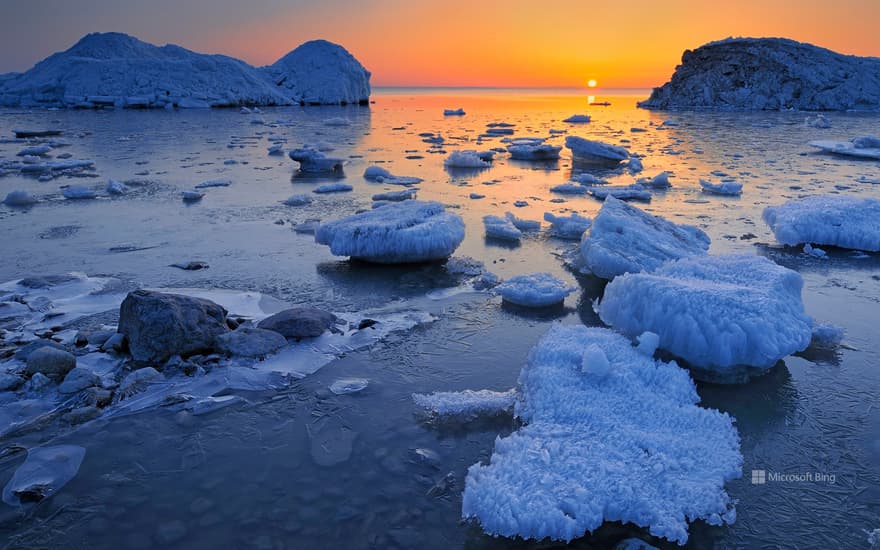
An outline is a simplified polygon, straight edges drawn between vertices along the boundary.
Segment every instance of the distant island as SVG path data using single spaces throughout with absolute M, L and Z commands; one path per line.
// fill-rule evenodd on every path
M 344 47 L 322 40 L 310 41 L 298 47 L 270 66 L 257 68 L 233 57 L 197 53 L 175 45 L 155 46 L 123 33 L 93 33 L 85 36 L 68 50 L 51 55 L 26 72 L 0 75 L 0 105 L 8 107 L 114 108 L 201 108 L 251 106 L 368 104 L 370 95 L 370 73 Z
M 694 50 L 686 50 L 670 81 L 653 91 L 649 99 L 639 103 L 640 107 L 659 110 L 791 110 L 815 111 L 880 110 L 880 58 L 845 55 L 812 45 L 781 38 L 730 38 L 704 45 Z

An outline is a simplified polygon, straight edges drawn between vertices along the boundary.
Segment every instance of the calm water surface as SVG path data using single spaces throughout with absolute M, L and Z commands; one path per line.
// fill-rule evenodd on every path
M 27 211 L 0 207 L 0 281 L 73 271 L 117 276 L 134 286 L 219 288 L 260 291 L 286 301 L 351 312 L 404 300 L 435 313 L 439 320 L 337 360 L 282 392 L 244 394 L 248 404 L 197 417 L 162 409 L 70 429 L 55 427 L 0 442 L 0 446 L 72 443 L 88 448 L 80 473 L 60 493 L 23 518 L 5 504 L 0 512 L 0 538 L 9 547 L 138 548 L 157 547 L 362 548 L 541 547 L 545 545 L 489 537 L 459 519 L 463 482 L 468 466 L 491 455 L 494 439 L 516 428 L 509 420 L 436 427 L 420 422 L 410 397 L 413 392 L 513 387 L 529 350 L 553 322 L 601 324 L 591 309 L 604 284 L 565 269 L 562 258 L 575 244 L 541 234 L 525 238 L 519 247 L 501 246 L 484 238 L 481 216 L 512 211 L 520 217 L 541 220 L 545 212 L 594 216 L 602 204 L 590 198 L 553 195 L 548 189 L 585 169 L 572 165 L 566 150 L 558 163 L 514 162 L 501 153 L 491 168 L 478 172 L 445 171 L 443 158 L 454 149 L 503 147 L 500 138 L 479 138 L 489 122 L 515 123 L 516 136 L 549 136 L 553 130 L 624 145 L 643 156 L 644 176 L 670 171 L 673 187 L 642 207 L 673 220 L 698 225 L 712 237 L 711 253 L 760 253 L 803 274 L 807 313 L 846 329 L 845 347 L 800 353 L 746 386 L 699 385 L 704 404 L 733 414 L 742 438 L 745 477 L 727 484 L 739 512 L 736 524 L 722 528 L 692 524 L 690 548 L 806 548 L 867 547 L 865 529 L 880 528 L 880 375 L 876 326 L 880 320 L 880 255 L 858 260 L 846 251 L 829 251 L 829 259 L 816 259 L 778 246 L 759 216 L 763 207 L 805 194 L 830 193 L 877 197 L 880 186 L 858 182 L 857 177 L 880 178 L 880 164 L 813 153 L 806 141 L 877 134 L 879 115 L 831 114 L 832 129 L 809 129 L 802 113 L 655 113 L 634 108 L 645 92 L 595 96 L 611 106 L 590 106 L 583 92 L 554 91 L 379 89 L 370 108 L 280 108 L 249 116 L 233 111 L 128 112 L 0 112 L 0 137 L 19 127 L 60 128 L 69 144 L 63 151 L 95 162 L 97 178 L 64 178 L 43 182 L 13 174 L 0 177 L 0 195 L 21 188 L 43 200 Z M 424 298 L 427 292 L 456 284 L 443 265 L 379 267 L 346 262 L 290 228 L 310 218 L 333 219 L 369 207 L 371 194 L 401 189 L 365 181 L 360 174 L 375 163 L 398 175 L 423 177 L 417 197 L 451 204 L 467 223 L 467 237 L 455 255 L 472 255 L 501 277 L 547 270 L 581 287 L 559 311 L 535 314 L 500 306 L 500 299 L 469 292 L 438 301 Z M 308 207 L 290 208 L 280 202 L 329 180 L 298 176 L 290 159 L 266 155 L 272 133 L 286 139 L 287 148 L 323 142 L 345 161 L 345 179 L 354 192 L 319 196 Z M 62 185 L 78 184 L 102 190 L 108 178 L 138 182 L 124 197 L 72 202 L 61 197 Z M 640 536 L 661 547 L 675 547 L 630 526 L 607 525 L 571 546 L 603 549 L 628 536 Z M 720 180 L 722 172 L 745 183 L 742 198 L 705 196 L 697 179 Z M 751 484 L 752 470 L 823 475 L 822 481 Z M 231 179 L 230 187 L 210 188 L 201 202 L 185 206 L 178 193 L 204 180 Z M 336 397 L 326 387 L 344 375 L 370 379 L 367 391 Z M 20 453 L 0 460 L 0 483 L 5 484 L 24 457 Z M 192 259 L 209 262 L 208 270 L 185 272 L 167 266 Z M 572 126 L 561 121 L 577 112 L 593 115 L 590 124 Z M 2 142 L 0 160 L 12 159 L 23 144 Z M 423 143 L 423 131 L 443 134 L 442 148 Z M 599 172 L 613 183 L 632 183 L 629 173 Z M 456 481 L 443 491 L 428 491 L 451 471 Z M 442 117 L 443 109 L 462 107 L 465 117 Z M 438 458 L 424 461 L 413 449 L 432 449 Z M 349 119 L 347 127 L 324 124 L 335 116 Z M 561 145 L 565 136 L 555 134 L 548 142 Z M 678 125 L 659 127 L 667 118 Z

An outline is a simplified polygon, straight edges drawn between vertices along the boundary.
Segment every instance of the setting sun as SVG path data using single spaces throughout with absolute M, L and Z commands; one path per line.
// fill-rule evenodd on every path
M 597 86 L 597 82 L 595 79 L 591 79 L 587 82 L 587 86 L 590 88 L 593 88 Z

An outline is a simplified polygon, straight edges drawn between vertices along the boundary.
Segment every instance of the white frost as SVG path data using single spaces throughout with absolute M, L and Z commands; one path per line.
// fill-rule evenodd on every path
M 835 246 L 843 248 L 873 251 L 880 251 L 880 200 L 873 198 L 859 198 L 835 195 L 813 196 L 787 202 L 781 205 L 766 208 L 763 213 L 763 219 L 770 227 L 779 243 L 791 246 L 806 243 Z

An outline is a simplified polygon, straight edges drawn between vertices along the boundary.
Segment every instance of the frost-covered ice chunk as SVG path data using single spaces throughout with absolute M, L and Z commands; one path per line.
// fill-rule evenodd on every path
M 284 143 L 277 143 L 267 148 L 267 153 L 270 155 L 283 155 Z
M 460 216 L 446 211 L 441 203 L 411 200 L 397 203 L 342 219 L 322 224 L 315 234 L 315 242 L 328 245 L 334 255 L 345 256 L 380 263 L 402 263 L 432 261 L 446 258 L 452 254 L 464 238 L 464 222 Z
M 561 146 L 556 146 L 548 144 L 516 144 L 508 146 L 507 150 L 512 159 L 532 161 L 538 161 L 555 160 L 560 158 Z
M 803 243 L 835 246 L 843 248 L 873 251 L 880 251 L 880 200 L 873 198 L 861 198 L 833 195 L 807 197 L 787 202 L 781 205 L 766 208 L 763 213 L 763 219 L 770 227 L 779 243 L 791 246 Z
M 587 346 L 582 357 L 582 372 L 586 373 L 599 379 L 605 378 L 611 371 L 611 364 L 603 350 L 596 344 L 594 343 Z
M 627 165 L 627 170 L 632 174 L 640 173 L 643 169 L 643 165 L 641 161 L 638 157 L 631 157 Z
M 845 334 L 845 330 L 841 327 L 832 324 L 824 323 L 815 323 L 812 328 L 811 345 L 822 347 L 835 347 L 841 343 Z
M 63 196 L 68 199 L 72 200 L 93 199 L 97 196 L 93 190 L 84 186 L 76 185 L 72 185 L 63 190 Z
M 38 199 L 36 199 L 23 190 L 16 190 L 8 193 L 4 199 L 3 204 L 14 207 L 21 207 L 30 206 L 36 203 Z
M 717 184 L 711 182 L 700 178 L 699 182 L 703 192 L 719 195 L 734 196 L 739 196 L 742 192 L 742 184 L 732 180 L 723 180 Z
M 686 258 L 667 263 L 650 273 L 629 273 L 617 277 L 607 285 L 599 309 L 600 319 L 632 338 L 650 330 L 660 336 L 660 347 L 684 359 L 692 366 L 706 371 L 699 376 L 722 382 L 739 382 L 748 376 L 748 367 L 766 370 L 787 355 L 804 349 L 810 344 L 812 321 L 805 313 L 801 297 L 803 281 L 799 274 L 762 257 L 743 255 L 706 256 Z
M 118 181 L 113 179 L 109 179 L 106 188 L 106 192 L 111 195 L 122 195 L 126 193 L 126 188 L 124 184 Z
M 592 174 L 588 173 L 583 173 L 576 175 L 572 176 L 572 181 L 585 185 L 591 186 L 594 185 L 602 185 L 607 184 L 607 181 L 601 179 Z
M 314 193 L 323 194 L 341 192 L 345 192 L 352 191 L 353 187 L 352 185 L 340 182 L 334 182 L 321 185 L 311 191 Z
M 27 147 L 21 150 L 17 154 L 17 156 L 45 156 L 49 154 L 52 150 L 52 146 L 47 144 L 38 145 Z
M 423 409 L 424 413 L 433 419 L 453 419 L 461 421 L 467 421 L 482 417 L 502 415 L 511 413 L 518 396 L 516 388 L 503 392 L 484 390 L 466 390 L 455 392 L 436 392 L 429 394 L 412 394 L 415 405 Z
M 642 354 L 649 356 L 653 356 L 659 346 L 659 335 L 653 332 L 647 331 L 637 337 L 638 344 L 635 348 Z
M 467 471 L 461 516 L 478 520 L 489 535 L 570 541 L 598 528 L 603 522 L 619 521 L 647 528 L 652 534 L 684 545 L 688 538 L 688 521 L 703 519 L 714 526 L 735 521 L 734 504 L 724 489 L 725 482 L 740 477 L 742 461 L 738 435 L 728 414 L 696 406 L 700 399 L 687 372 L 673 363 L 659 362 L 636 351 L 629 340 L 608 329 L 557 325 L 552 328 L 531 352 L 519 378 L 522 394 L 514 413 L 526 424 L 507 438 L 497 438 L 489 464 L 476 463 Z M 601 352 L 609 363 L 607 375 L 600 377 L 583 372 L 585 351 L 590 349 L 591 364 Z
M 288 153 L 289 157 L 300 164 L 300 171 L 307 173 L 341 173 L 343 170 L 343 159 L 335 158 L 326 157 L 320 150 L 309 148 L 302 148 L 293 150 Z
M 485 160 L 475 151 L 453 151 L 444 161 L 444 166 L 451 168 L 458 168 L 481 169 L 490 167 L 492 165 Z
M 369 380 L 362 378 L 342 378 L 334 381 L 329 387 L 330 391 L 336 395 L 344 395 L 359 392 L 367 388 L 369 384 Z
M 524 307 L 546 307 L 558 304 L 564 301 L 565 297 L 576 289 L 551 274 L 542 272 L 512 277 L 500 285 L 496 287 L 497 292 L 502 296 L 503 300 Z
M 369 166 L 364 172 L 363 177 L 369 181 L 374 181 L 380 183 L 409 186 L 419 183 L 423 180 L 417 177 L 399 176 L 392 175 L 387 169 L 373 165 L 375 166 Z
M 804 122 L 805 126 L 814 128 L 819 129 L 827 129 L 832 127 L 831 121 L 823 114 L 819 113 L 814 116 L 808 116 Z
M 573 160 L 590 163 L 601 163 L 616 164 L 629 158 L 629 153 L 625 148 L 597 141 L 589 140 L 576 136 L 567 136 L 565 141 L 566 147 L 572 151 Z
M 59 445 L 46 447 L 37 447 L 29 449 L 27 459 L 15 472 L 12 478 L 4 487 L 2 497 L 4 502 L 12 506 L 38 502 L 55 494 L 72 479 L 76 476 L 86 452 L 85 448 L 73 445 Z
M 835 141 L 819 140 L 809 142 L 809 145 L 829 153 L 860 158 L 873 159 L 880 159 L 880 138 L 869 136 L 855 137 L 850 142 L 842 141 Z
M 588 193 L 598 199 L 603 200 L 609 197 L 613 197 L 622 200 L 636 200 L 648 202 L 652 199 L 652 195 L 646 188 L 639 184 L 632 184 L 621 186 L 613 185 L 603 186 L 595 186 L 587 188 Z
M 416 189 L 409 189 L 407 190 L 374 194 L 372 197 L 372 201 L 387 201 L 398 202 L 415 198 L 416 193 Z
M 671 184 L 669 180 L 669 172 L 663 171 L 658 174 L 650 179 L 646 178 L 638 182 L 652 188 L 659 189 L 665 189 L 671 187 Z
M 803 250 L 804 254 L 817 258 L 827 258 L 827 253 L 819 247 L 814 247 L 808 243 L 804 245 Z
M 523 232 L 539 231 L 541 227 L 541 222 L 538 220 L 530 220 L 519 218 L 510 212 L 506 212 L 505 217 L 518 229 Z
M 570 124 L 589 123 L 591 120 L 591 116 L 584 114 L 578 114 L 568 117 L 562 121 Z
M 504 240 L 514 241 L 518 241 L 522 238 L 522 233 L 509 219 L 493 215 L 485 215 L 483 219 L 486 237 Z
M 566 183 L 551 187 L 550 190 L 552 192 L 561 194 L 578 195 L 585 195 L 587 192 L 587 188 L 583 185 L 572 183 Z
M 680 225 L 647 213 L 623 201 L 608 197 L 582 240 L 581 249 L 586 265 L 593 274 L 600 278 L 609 279 L 628 272 L 652 271 L 667 261 L 707 253 L 711 239 L 701 230 L 691 225 Z
M 466 114 L 463 108 L 460 108 L 456 109 L 444 109 L 444 113 L 443 111 L 444 116 L 463 116 Z
M 197 184 L 194 188 L 198 189 L 216 187 L 225 187 L 231 185 L 231 180 L 225 179 L 216 179 L 212 180 L 208 180 Z
M 582 235 L 591 226 L 591 220 L 587 218 L 574 213 L 570 216 L 557 216 L 547 211 L 544 215 L 544 220 L 551 224 L 550 231 L 551 235 L 563 239 L 581 239 Z
M 301 194 L 296 194 L 291 196 L 283 202 L 284 205 L 289 206 L 302 206 L 307 205 L 313 202 L 313 199 L 307 195 Z

